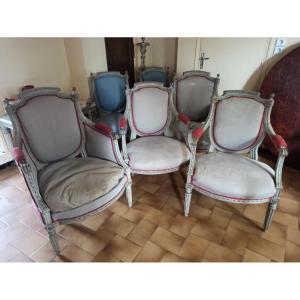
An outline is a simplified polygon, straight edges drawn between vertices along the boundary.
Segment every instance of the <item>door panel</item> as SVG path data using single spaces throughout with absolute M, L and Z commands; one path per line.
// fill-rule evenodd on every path
M 199 38 L 199 45 L 197 52 L 197 57 L 195 63 L 195 69 L 200 69 L 200 56 L 203 51 L 205 53 L 205 57 L 209 57 L 209 59 L 204 61 L 203 70 L 211 73 L 211 75 L 215 77 L 219 72 L 220 76 L 219 94 L 222 94 L 224 90 L 240 89 L 253 90 L 257 90 L 262 70 L 262 66 L 267 56 L 270 38 Z
M 107 61 L 108 71 L 119 71 L 123 74 L 127 70 L 129 77 L 129 83 L 132 88 L 134 81 L 134 55 L 133 38 L 105 38 L 105 42 Z

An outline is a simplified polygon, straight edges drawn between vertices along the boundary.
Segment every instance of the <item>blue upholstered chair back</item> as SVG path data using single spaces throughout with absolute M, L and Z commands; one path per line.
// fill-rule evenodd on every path
M 141 74 L 141 81 L 145 81 L 158 82 L 163 83 L 166 87 L 167 83 L 167 71 L 162 68 L 154 67 L 152 68 L 146 68 Z
M 93 89 L 92 95 L 94 98 L 99 109 L 106 112 L 115 112 L 121 109 L 125 105 L 126 97 L 125 93 L 127 82 L 127 75 L 122 75 L 118 73 L 114 72 L 104 72 L 92 76 L 92 91 Z

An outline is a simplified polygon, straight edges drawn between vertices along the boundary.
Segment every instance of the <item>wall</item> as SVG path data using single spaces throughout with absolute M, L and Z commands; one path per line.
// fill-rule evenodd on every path
M 262 81 L 269 70 L 281 57 L 295 47 L 299 46 L 300 38 L 286 38 L 286 43 L 285 50 L 281 53 L 275 55 L 273 54 L 276 38 L 178 38 L 177 66 L 177 73 L 179 74 L 185 71 L 199 68 L 199 58 L 200 52 L 204 52 L 211 58 L 205 62 L 203 70 L 211 72 L 212 76 L 216 76 L 220 72 L 221 78 L 219 89 L 220 94 L 223 90 L 232 89 L 238 89 L 259 90 Z
M 107 71 L 107 63 L 105 45 L 104 38 L 64 38 L 65 45 L 71 76 L 71 80 L 72 84 L 76 87 L 79 93 L 81 102 L 85 103 L 89 96 L 88 78 L 90 73 L 103 71 Z
M 71 86 L 71 81 L 65 48 L 64 40 L 60 38 L 0 38 L 0 97 L 1 101 L 0 108 L 0 116 L 5 112 L 4 108 L 2 104 L 2 99 L 16 95 L 20 86 L 27 84 L 32 84 L 36 86 L 58 86 L 65 90 L 70 90 Z
M 145 62 L 146 66 L 156 66 L 166 68 L 164 67 L 169 67 L 169 71 L 171 75 L 175 73 L 176 69 L 177 57 L 177 38 L 145 38 L 145 41 L 150 43 L 150 46 L 147 47 L 146 58 Z M 137 73 L 141 63 L 139 46 L 138 48 L 135 44 L 134 50 L 135 48 L 135 68 Z M 141 42 L 141 38 L 134 38 L 134 44 Z

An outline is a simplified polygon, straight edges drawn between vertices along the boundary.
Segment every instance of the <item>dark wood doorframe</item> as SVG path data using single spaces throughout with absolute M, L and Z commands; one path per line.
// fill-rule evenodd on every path
M 134 49 L 133 38 L 105 38 L 105 43 L 107 62 L 108 71 L 119 71 L 122 73 L 128 72 L 129 78 L 129 84 L 131 88 L 134 84 L 135 80 L 134 75 Z

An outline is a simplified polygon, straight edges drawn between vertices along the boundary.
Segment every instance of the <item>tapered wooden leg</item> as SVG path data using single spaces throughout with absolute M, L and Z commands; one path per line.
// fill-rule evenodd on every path
M 126 188 L 126 198 L 127 196 L 128 206 L 131 207 L 132 207 L 132 183 L 129 183 Z
M 265 232 L 269 227 L 272 221 L 272 219 L 277 207 L 277 203 L 274 203 L 270 202 L 268 206 L 265 218 L 263 228 Z
M 61 254 L 60 253 L 59 243 L 58 242 L 56 233 L 54 224 L 49 224 L 45 226 L 45 227 L 48 233 L 50 242 L 53 249 L 56 254 L 57 255 Z
M 189 185 L 188 187 L 186 187 L 185 197 L 184 204 L 184 215 L 187 217 L 189 213 L 190 206 L 192 194 L 192 189 Z

